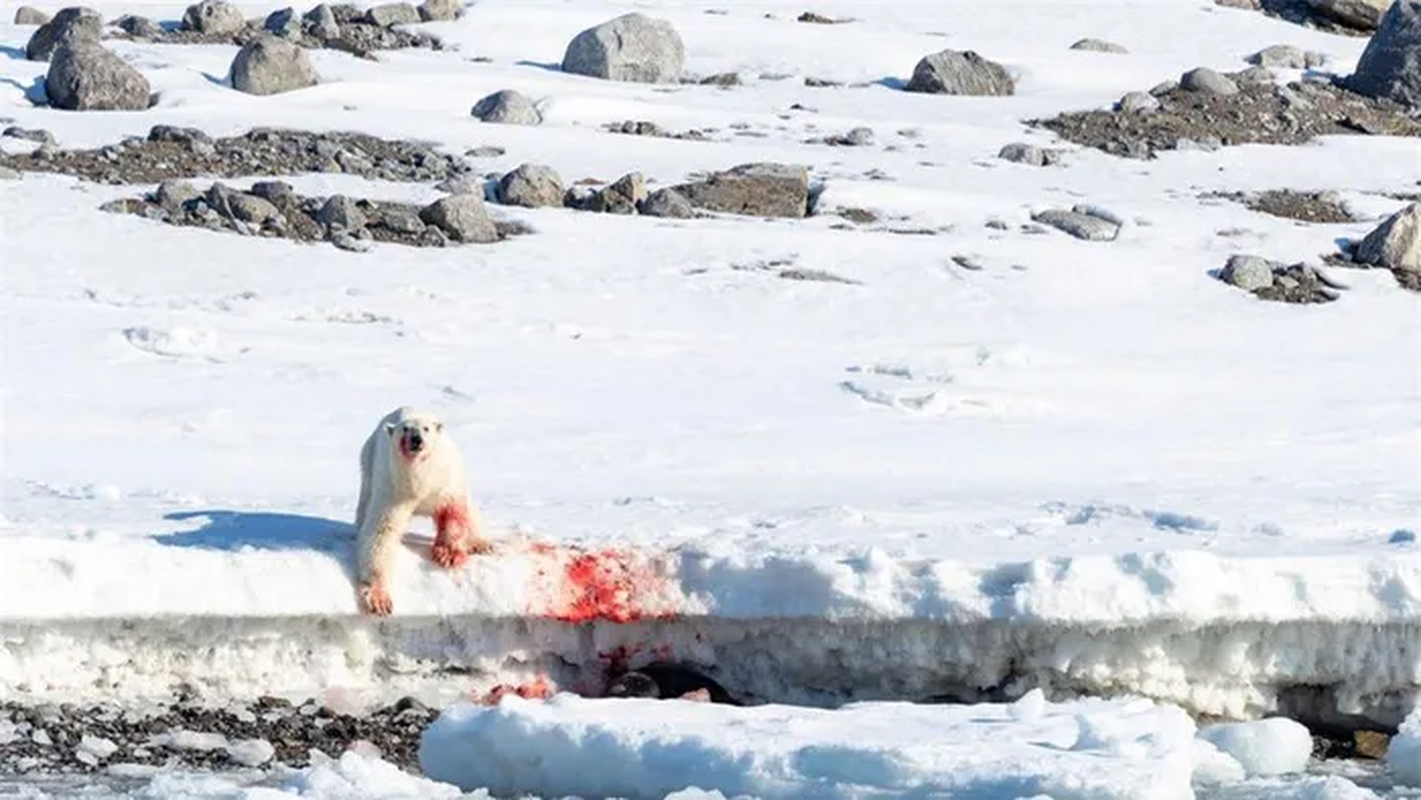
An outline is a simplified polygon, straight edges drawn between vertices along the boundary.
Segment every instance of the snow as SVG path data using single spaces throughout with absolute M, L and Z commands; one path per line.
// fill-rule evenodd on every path
M 1301 772 L 1307 767 L 1313 745 L 1311 734 L 1305 726 L 1287 718 L 1273 717 L 1254 721 L 1206 725 L 1201 728 L 1198 735 L 1238 763 L 1248 777 L 1266 777 Z
M 231 759 L 242 766 L 251 767 L 257 767 L 271 760 L 275 753 L 275 748 L 269 741 L 262 739 L 248 739 L 227 744 L 227 751 Z
M 1414 786 L 1421 790 L 1421 708 L 1411 714 L 1404 722 L 1396 735 L 1390 739 L 1386 756 L 1386 763 L 1396 782 L 1401 785 Z
M 1006 798 L 1043 794 L 1056 798 L 1191 798 L 1193 722 L 1177 708 L 1139 700 L 1086 700 L 1044 705 L 1035 717 L 1013 713 L 1004 705 L 853 704 L 832 711 L 768 705 L 746 708 L 704 703 L 631 699 L 590 700 L 563 692 L 546 701 L 507 697 L 494 708 L 465 703 L 446 708 L 420 739 L 420 764 L 426 776 L 468 789 L 483 787 L 496 794 L 660 797 L 689 785 L 728 796 L 749 795 L 757 798 L 955 796 Z
M 0 117 L 52 131 L 63 148 L 108 144 L 157 124 L 196 125 L 213 136 L 261 124 L 421 138 L 461 154 L 474 146 L 505 147 L 480 172 L 546 162 L 569 181 L 641 170 L 655 186 L 763 159 L 806 164 L 823 181 L 822 214 L 803 221 L 649 219 L 558 210 L 495 208 L 535 230 L 510 242 L 430 250 L 378 244 L 367 254 L 175 227 L 98 211 L 104 202 L 152 188 L 92 184 L 34 174 L 0 183 L 0 699 L 130 700 L 189 683 L 211 695 L 346 693 L 352 702 L 412 694 L 449 698 L 544 674 L 594 690 L 619 652 L 635 660 L 670 652 L 757 700 L 828 705 L 937 695 L 1014 699 L 1034 690 L 1139 695 L 1236 718 L 1274 714 L 1353 716 L 1396 725 L 1417 704 L 1421 605 L 1421 384 L 1413 367 L 1421 299 L 1379 272 L 1334 271 L 1351 290 L 1324 307 L 1265 304 L 1207 276 L 1235 252 L 1313 261 L 1399 207 L 1421 176 L 1418 142 L 1381 136 L 1175 153 L 1144 163 L 1064 146 L 1063 165 L 1041 170 L 995 157 L 1002 144 L 1059 145 L 1022 121 L 1112 101 L 1205 64 L 1223 70 L 1275 42 L 1321 51 L 1347 72 L 1365 43 L 1196 0 L 893 4 L 830 0 L 814 10 L 852 23 L 804 26 L 784 0 L 751 5 L 639 1 L 637 10 L 672 20 L 696 76 L 739 70 L 746 85 L 727 89 L 599 82 L 547 69 L 575 33 L 627 10 L 627 3 L 481 0 L 459 21 L 421 25 L 453 46 L 445 51 L 383 53 L 373 62 L 326 50 L 313 54 L 322 84 L 258 99 L 233 92 L 221 80 L 235 47 L 108 44 L 152 81 L 157 103 L 145 112 L 66 113 L 29 103 L 43 66 L 0 58 Z M 425 558 L 431 530 L 423 520 L 399 552 L 392 588 L 395 617 L 376 623 L 358 616 L 351 580 L 357 452 L 381 414 L 405 403 L 436 408 L 470 460 L 471 487 L 497 542 L 496 553 L 445 573 Z M 920 97 L 892 89 L 923 54 L 960 45 L 1004 62 L 1020 76 L 1018 95 L 1007 98 Z M 1369 220 L 1302 226 L 1200 194 L 1281 187 L 1340 191 Z M 1089 203 L 1126 222 L 1117 241 L 1083 242 L 1019 230 L 1031 211 Z M 286 178 L 300 191 L 429 202 L 439 191 L 321 174 Z M 478 97 L 516 87 L 544 107 L 539 128 L 478 124 L 468 110 Z M 601 126 L 647 118 L 667 129 L 716 128 L 708 142 L 606 134 Z M 95 0 L 104 16 L 179 17 L 185 3 Z M 1013 722 L 1062 733 L 1071 722 L 1028 693 Z M 877 146 L 829 147 L 803 141 L 866 124 Z M 762 268 L 772 262 L 858 280 L 858 284 L 790 281 Z M 837 209 L 867 208 L 880 229 L 835 229 Z M 1087 35 L 1125 44 L 1128 55 L 1069 51 Z M 614 577 L 609 593 L 575 579 L 590 558 Z M 0 46 L 21 49 L 32 29 L 0 21 Z M 1072 735 L 1115 741 L 1090 720 Z M 282 4 L 244 0 L 249 17 Z

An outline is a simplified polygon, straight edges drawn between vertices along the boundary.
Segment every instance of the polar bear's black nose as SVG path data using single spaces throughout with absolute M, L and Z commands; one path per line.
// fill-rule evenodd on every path
M 422 435 L 419 431 L 411 431 L 408 437 L 408 446 L 411 451 L 417 451 L 421 449 L 424 441 Z

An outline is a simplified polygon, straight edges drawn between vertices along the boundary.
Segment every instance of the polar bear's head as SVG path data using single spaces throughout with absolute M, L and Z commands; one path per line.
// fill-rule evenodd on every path
M 397 452 L 407 461 L 414 461 L 425 455 L 438 449 L 444 430 L 442 422 L 433 414 L 426 412 L 406 413 L 400 420 L 385 424 L 386 430 L 394 446 L 390 451 Z

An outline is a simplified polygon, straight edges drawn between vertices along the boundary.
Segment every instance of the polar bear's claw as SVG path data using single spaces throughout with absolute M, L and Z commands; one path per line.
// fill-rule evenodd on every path
M 363 609 L 365 613 L 376 616 L 389 616 L 393 609 L 391 596 L 386 588 L 381 584 L 366 584 L 361 587 L 360 596 Z

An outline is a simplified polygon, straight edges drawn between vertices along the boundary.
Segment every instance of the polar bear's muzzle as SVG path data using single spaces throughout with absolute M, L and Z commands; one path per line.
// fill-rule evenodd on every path
M 421 432 L 417 429 L 407 429 L 402 432 L 400 443 L 400 448 L 403 454 L 408 458 L 412 458 L 416 456 L 424 449 L 425 441 Z

